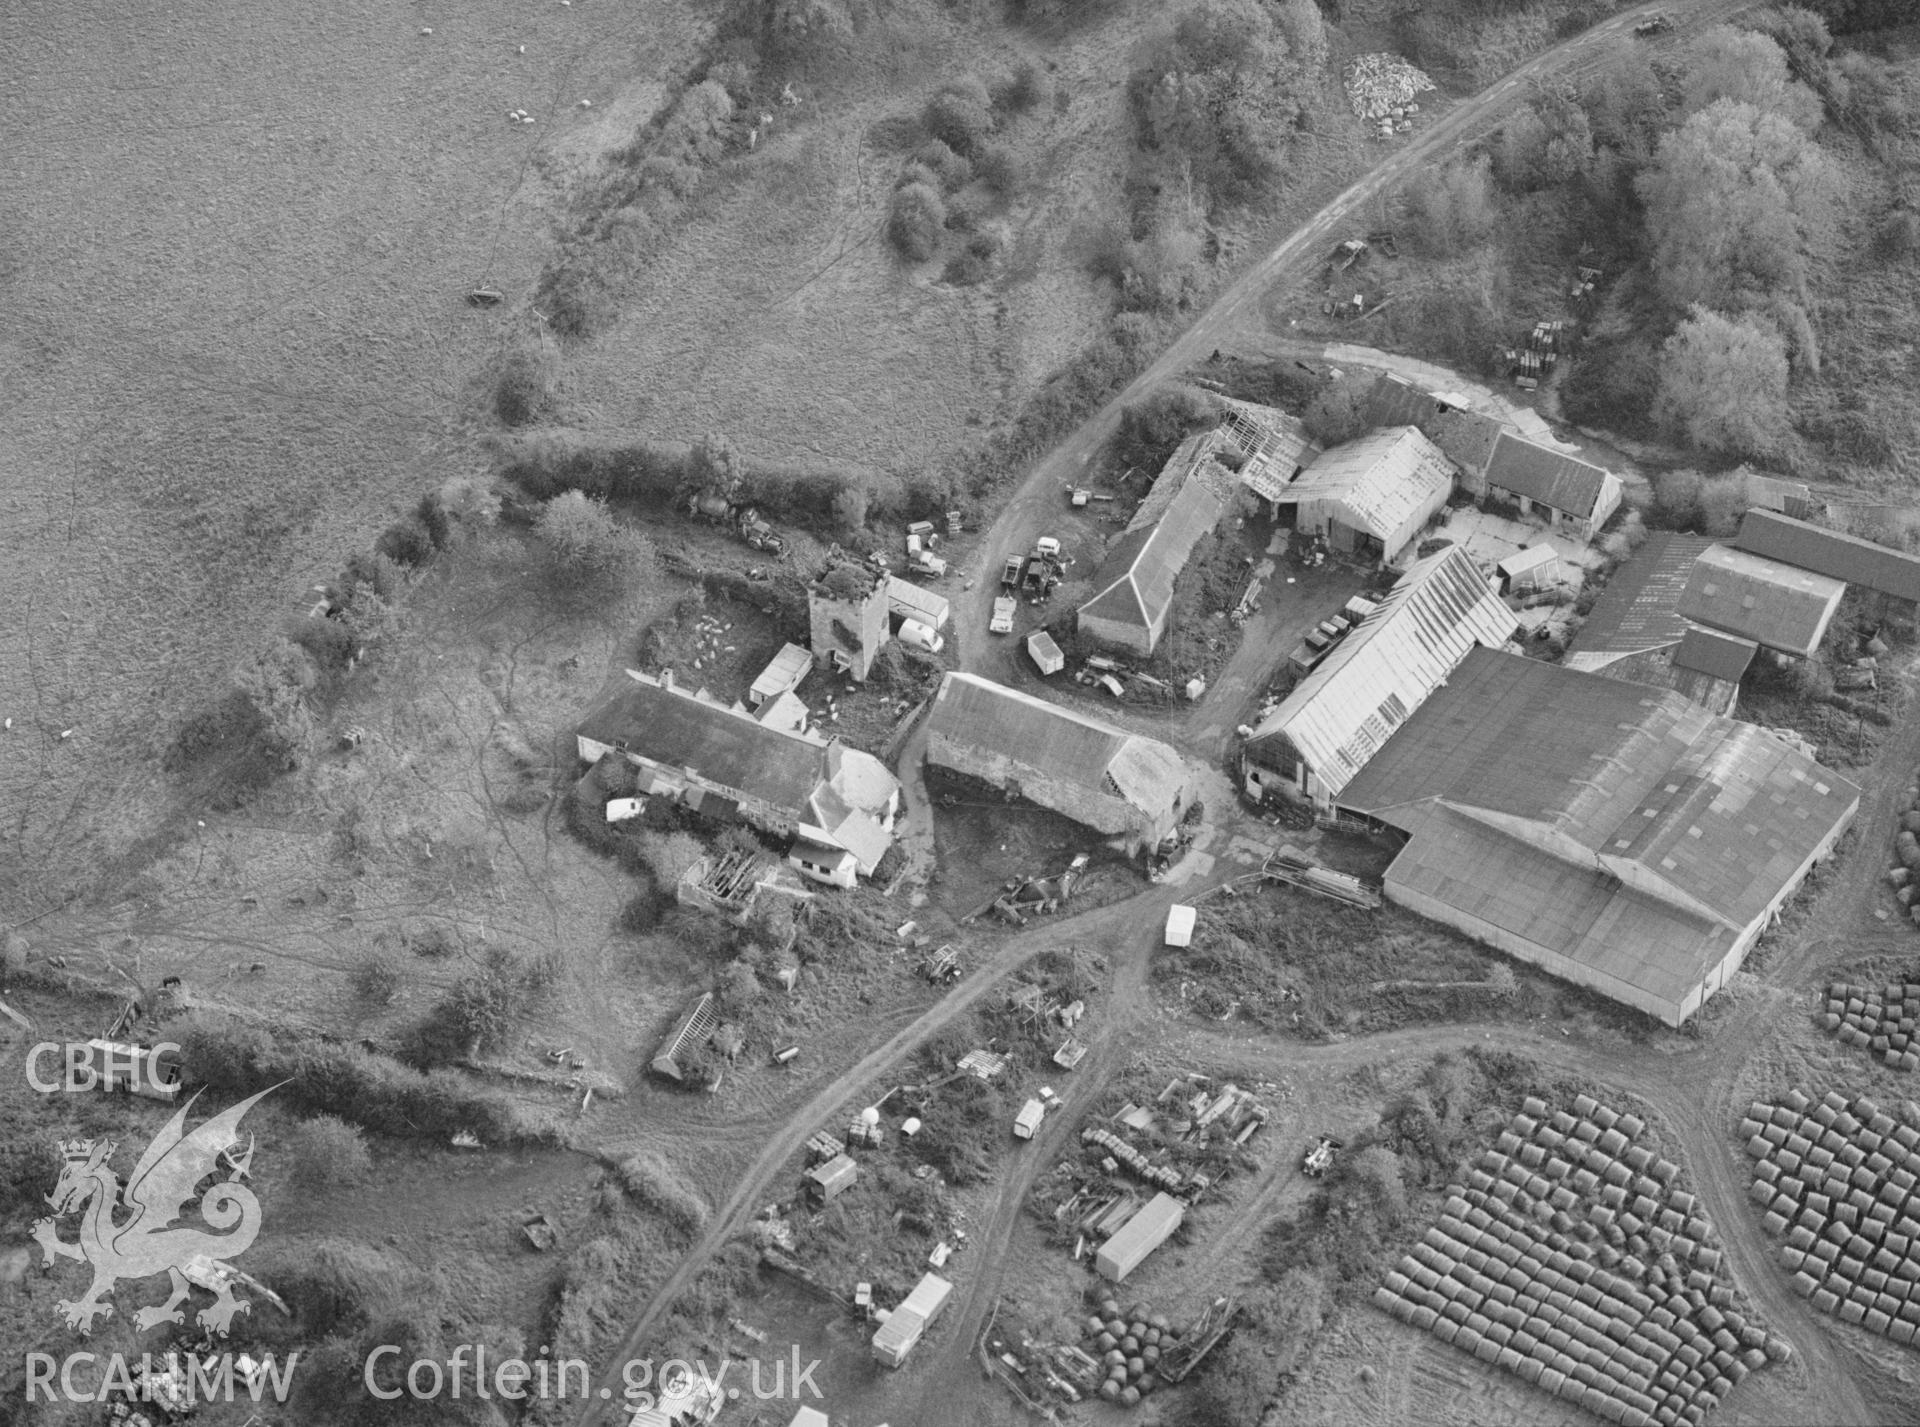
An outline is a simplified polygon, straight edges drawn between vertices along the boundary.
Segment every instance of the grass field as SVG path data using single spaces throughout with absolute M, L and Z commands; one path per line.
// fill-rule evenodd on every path
M 609 105 L 671 70 L 702 32 L 693 8 L 660 4 L 637 46 L 626 6 L 528 7 L 493 0 L 326 6 L 104 5 L 13 4 L 3 57 L 13 139 L 0 163 L 7 254 L 0 266 L 0 375 L 10 406 L 0 444 L 0 604 L 0 713 L 14 722 L 0 742 L 0 804 L 8 810 L 0 861 L 25 875 L 0 887 L 20 917 L 166 824 L 155 756 L 175 719 L 257 646 L 295 590 L 329 574 L 404 502 L 479 463 L 463 395 L 471 375 L 502 339 L 505 319 L 467 309 L 461 294 L 482 282 L 513 295 L 530 282 L 542 254 L 550 184 L 579 161 L 570 136 L 592 130 L 579 98 Z M 527 108 L 539 122 L 510 127 L 509 108 Z

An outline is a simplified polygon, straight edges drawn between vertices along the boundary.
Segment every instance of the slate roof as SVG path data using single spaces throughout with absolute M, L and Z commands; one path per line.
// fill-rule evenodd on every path
M 1175 582 L 1199 540 L 1216 527 L 1225 505 L 1200 479 L 1180 483 L 1161 513 L 1148 525 L 1136 520 L 1108 551 L 1094 579 L 1099 592 L 1080 607 L 1080 613 L 1150 629 L 1157 628 L 1171 604 Z
M 1345 789 L 1339 803 L 1394 825 L 1419 830 L 1442 809 L 1532 826 L 1603 861 L 1635 864 L 1670 889 L 1670 900 L 1742 928 L 1760 912 L 1858 799 L 1859 788 L 1752 725 L 1709 714 L 1679 695 L 1492 651 L 1476 649 Z
M 1742 550 L 1905 600 L 1920 600 L 1920 557 L 1854 536 L 1830 530 L 1771 511 L 1748 510 L 1733 544 Z
M 1681 616 L 1784 652 L 1807 656 L 1817 647 L 1846 587 L 1841 581 L 1717 543 L 1703 552 L 1696 561 L 1678 605 Z
M 1487 414 L 1468 409 L 1443 412 L 1436 420 L 1431 437 L 1448 457 L 1464 469 L 1484 473 L 1498 439 L 1509 429 L 1499 419 Z
M 957 744 L 996 751 L 1052 778 L 1107 797 L 1118 797 L 1149 814 L 1160 815 L 1177 805 L 1189 778 L 1184 762 L 1174 749 L 998 683 L 956 671 L 945 675 L 930 715 L 929 731 Z
M 1379 603 L 1255 730 L 1249 745 L 1283 737 L 1299 751 L 1321 781 L 1336 794 L 1476 645 L 1503 645 L 1518 624 L 1461 546 L 1451 546 L 1414 564 Z
M 657 763 L 685 769 L 721 786 L 736 789 L 777 808 L 803 810 L 821 776 L 824 744 L 762 725 L 749 714 L 694 697 L 691 693 L 629 678 L 619 689 L 589 711 L 577 729 L 581 737 L 636 753 Z
M 1348 515 L 1344 522 L 1383 541 L 1392 539 L 1406 522 L 1437 497 L 1443 501 L 1452 488 L 1453 474 L 1442 452 L 1415 427 L 1406 426 L 1373 432 L 1321 454 L 1288 489 L 1290 500 L 1337 502 Z
M 1556 451 L 1509 432 L 1501 432 L 1485 470 L 1487 484 L 1583 519 L 1591 515 L 1603 496 L 1610 473 L 1567 453 Z
M 1702 628 L 1692 628 L 1684 635 L 1672 658 L 1673 668 L 1698 673 L 1729 682 L 1738 682 L 1744 675 L 1757 651 L 1757 646 L 1753 641 Z
M 1662 531 L 1650 534 L 1639 550 L 1617 568 L 1570 644 L 1565 664 L 1571 668 L 1593 670 L 1624 656 L 1676 645 L 1690 626 L 1678 613 L 1678 605 L 1697 557 L 1714 543 L 1708 538 Z
M 1417 426 L 1425 432 L 1438 415 L 1440 403 L 1436 395 L 1394 373 L 1384 372 L 1377 377 L 1367 396 L 1367 418 L 1371 425 L 1379 427 Z

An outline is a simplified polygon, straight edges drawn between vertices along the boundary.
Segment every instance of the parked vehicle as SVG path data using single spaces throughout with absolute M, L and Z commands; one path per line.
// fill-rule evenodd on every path
M 1002 586 L 1008 590 L 1016 589 L 1020 584 L 1023 566 L 1025 562 L 1021 555 L 1011 555 L 1006 558 L 1001 579 Z
M 1013 631 L 1017 602 L 1013 596 L 1008 595 L 995 598 L 993 604 L 989 626 L 990 633 L 1009 634 Z
M 1672 29 L 1672 19 L 1668 14 L 1658 13 L 1633 26 L 1634 36 L 1645 38 L 1668 32 Z
M 1321 1135 L 1307 1152 L 1302 1161 L 1302 1171 L 1310 1177 L 1320 1177 L 1331 1167 L 1338 1152 L 1343 1146 L 1341 1141 Z
M 929 626 L 917 620 L 908 619 L 903 621 L 896 636 L 902 644 L 933 654 L 939 654 L 944 647 L 944 638 Z

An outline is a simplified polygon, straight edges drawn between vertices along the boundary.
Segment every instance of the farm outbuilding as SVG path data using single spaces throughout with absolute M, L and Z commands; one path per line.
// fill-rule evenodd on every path
M 1910 607 L 1920 601 L 1920 557 L 1873 541 L 1835 531 L 1767 510 L 1748 510 L 1733 543 L 1740 550 L 1868 589 Z
M 1169 947 L 1182 948 L 1190 946 L 1197 916 L 1197 910 L 1193 905 L 1175 904 L 1169 908 L 1164 933 L 1164 944 Z
M 1333 550 L 1391 565 L 1415 541 L 1430 519 L 1444 507 L 1453 489 L 1453 468 L 1439 448 L 1413 426 L 1380 430 L 1322 453 L 1283 494 L 1279 502 L 1279 517 L 1284 524 L 1290 510 L 1297 530 L 1324 536 Z
M 729 707 L 703 694 L 678 688 L 670 671 L 656 679 L 629 669 L 624 683 L 592 709 L 576 730 L 579 757 L 595 765 L 614 757 L 636 769 L 639 794 L 673 799 L 715 820 L 745 822 L 777 837 L 803 836 L 854 853 L 861 876 L 870 875 L 890 844 L 901 795 L 899 782 L 880 760 L 843 744 L 760 721 L 743 707 Z
M 1517 503 L 1523 515 L 1539 516 L 1550 525 L 1590 542 L 1618 507 L 1624 491 L 1621 482 L 1610 471 L 1506 430 L 1497 438 L 1484 472 L 1485 497 Z
M 1185 1203 L 1162 1191 L 1138 1210 L 1098 1251 L 1095 1258 L 1095 1271 L 1113 1282 L 1122 1281 L 1179 1228 L 1184 1218 Z
M 808 1170 L 805 1176 L 809 1196 L 817 1203 L 830 1202 L 851 1187 L 858 1180 L 858 1164 L 848 1155 L 842 1153 Z
M 1711 713 L 1730 716 L 1737 701 L 1740 682 L 1759 648 L 1753 641 L 1703 628 L 1689 629 L 1671 655 L 1672 687 L 1692 702 Z
M 1725 984 L 1813 866 L 1829 855 L 1857 809 L 1860 789 L 1762 729 L 1705 711 L 1677 695 L 1487 649 L 1475 649 L 1338 795 L 1340 809 L 1409 838 L 1383 877 L 1387 899 L 1677 1026 Z
M 706 1044 L 719 1023 L 715 994 L 708 992 L 698 997 L 676 1022 L 651 1062 L 651 1068 L 654 1073 L 677 1082 L 684 1082 L 685 1070 L 681 1062 L 688 1052 Z
M 1142 656 L 1151 655 L 1165 631 L 1172 607 L 1174 584 L 1199 541 L 1214 530 L 1230 503 L 1235 478 L 1214 460 L 1218 432 L 1208 431 L 1189 437 L 1175 452 L 1123 532 L 1107 550 L 1093 579 L 1096 594 L 1077 609 L 1076 628 L 1085 637 Z
M 1677 610 L 1686 618 L 1792 656 L 1808 657 L 1819 647 L 1847 586 L 1840 580 L 1717 543 L 1698 556 Z
M 1298 418 L 1276 408 L 1219 396 L 1223 419 L 1219 434 L 1231 444 L 1241 461 L 1237 475 L 1241 487 L 1274 511 L 1290 484 L 1321 454 Z
M 914 620 L 935 631 L 944 630 L 951 617 L 951 605 L 948 599 L 935 591 L 896 576 L 889 576 L 887 583 L 887 597 L 890 613 L 900 618 Z
M 1500 560 L 1495 567 L 1505 593 L 1514 593 L 1536 590 L 1554 581 L 1558 574 L 1559 557 L 1553 546 L 1545 542 L 1522 549 Z
M 1130 853 L 1159 844 L 1178 824 L 1194 797 L 1194 774 L 1173 748 L 980 677 L 950 672 L 943 680 L 929 715 L 926 761 L 930 767 L 964 775 L 1051 810 L 1120 841 Z
M 1567 667 L 1594 673 L 1620 662 L 1657 654 L 1660 667 L 1690 626 L 1678 609 L 1697 558 L 1715 542 L 1707 538 L 1657 530 L 1615 571 L 1569 645 L 1564 661 Z M 1658 682 L 1623 673 L 1638 682 Z
M 1388 738 L 1448 676 L 1472 648 L 1506 644 L 1519 625 L 1464 549 L 1453 545 L 1415 564 L 1382 600 L 1254 731 L 1243 749 L 1242 768 L 1249 794 L 1257 801 L 1271 791 L 1307 799 L 1324 809 Z
M 765 668 L 755 679 L 749 691 L 747 702 L 750 708 L 757 711 L 768 701 L 796 690 L 812 667 L 812 654 L 807 648 L 786 642 Z

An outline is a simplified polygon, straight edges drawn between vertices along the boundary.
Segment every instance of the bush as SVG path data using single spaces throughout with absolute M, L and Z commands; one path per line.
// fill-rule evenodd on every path
M 351 984 L 356 996 L 371 1005 L 384 1006 L 391 1003 L 398 991 L 401 979 L 398 972 L 383 958 L 374 955 L 358 963 L 351 974 Z
M 376 541 L 375 548 L 377 554 L 390 560 L 399 566 L 416 567 L 423 565 L 432 558 L 436 549 L 431 533 L 417 515 L 409 514 L 388 527 Z
M 1001 199 L 1009 197 L 1019 188 L 1023 175 L 1022 167 L 1011 151 L 1003 145 L 994 145 L 979 152 L 974 160 L 974 175 L 989 192 Z
M 662 1158 L 650 1151 L 641 1151 L 620 1162 L 616 1171 L 621 1188 L 638 1203 L 659 1213 L 669 1222 L 690 1235 L 699 1232 L 707 1222 L 709 1210 L 705 1202 Z
M 1023 114 L 1049 101 L 1051 97 L 1051 86 L 1044 71 L 1032 62 L 1027 61 L 1018 66 L 1010 75 L 993 88 L 991 98 L 992 107 L 996 113 L 1004 115 Z
M 937 250 L 946 217 L 946 208 L 941 196 L 932 186 L 922 183 L 910 183 L 896 190 L 893 196 L 887 232 L 889 239 L 900 253 L 910 261 L 920 262 L 931 258 Z
M 867 522 L 869 498 L 865 485 L 849 484 L 833 496 L 830 506 L 835 525 L 850 533 L 863 530 Z
M 604 502 L 570 490 L 554 497 L 545 504 L 536 520 L 535 529 L 549 555 L 552 576 L 562 587 L 575 588 L 620 584 L 633 577 L 646 563 L 652 549 L 641 536 L 619 525 Z
M 547 326 L 562 337 L 581 341 L 596 334 L 609 324 L 614 314 L 611 298 L 597 274 L 590 271 L 584 258 L 569 254 L 557 268 L 551 266 L 543 273 L 535 300 L 546 319 Z
M 289 1137 L 291 1178 L 296 1185 L 311 1189 L 351 1183 L 363 1178 L 371 1169 L 371 1159 L 361 1130 L 336 1116 L 322 1114 L 299 1123 Z
M 1656 528 L 1680 531 L 1698 530 L 1703 521 L 1702 499 L 1705 488 L 1705 479 L 1698 471 L 1690 470 L 1657 471 L 1652 479 L 1653 499 L 1647 514 L 1648 522 Z
M 619 917 L 619 923 L 623 931 L 635 934 L 644 934 L 652 931 L 658 926 L 661 914 L 661 899 L 656 889 L 649 888 L 633 894 L 623 905 Z
M 923 124 L 929 134 L 943 142 L 957 154 L 970 159 L 975 158 L 994 127 L 991 98 L 984 84 L 974 76 L 967 76 L 946 85 L 930 99 L 923 113 Z
M 1190 435 L 1217 423 L 1221 414 L 1218 404 L 1204 390 L 1175 382 L 1159 389 L 1123 410 L 1112 444 L 1116 463 L 1156 475 L 1177 447 Z
M 504 951 L 494 950 L 481 970 L 458 980 L 448 995 L 411 1031 L 406 1058 L 425 1069 L 461 1060 L 500 1047 L 517 1023 L 523 999 L 532 988 L 531 979 Z
M 1905 260 L 1920 252 L 1920 214 L 1910 209 L 1901 209 L 1889 215 L 1881 225 L 1876 236 L 1876 247 L 1881 256 L 1890 260 Z
M 540 348 L 524 343 L 514 347 L 500 361 L 494 380 L 493 402 L 495 414 L 502 423 L 510 427 L 526 425 L 536 419 L 549 398 L 552 380 L 551 363 Z
M 1482 244 L 1492 231 L 1500 215 L 1500 205 L 1492 184 L 1490 163 L 1484 158 L 1452 162 L 1438 169 L 1430 169 L 1410 185 L 1403 203 L 1413 245 L 1421 251 L 1436 257 L 1450 257 Z
M 1302 418 L 1308 434 L 1322 447 L 1331 447 L 1354 439 L 1369 429 L 1367 412 L 1370 384 L 1351 378 L 1329 381 L 1322 385 L 1308 404 Z
M 934 181 L 944 193 L 950 193 L 966 185 L 973 176 L 973 165 L 942 140 L 936 138 L 930 140 L 917 151 L 897 182 L 897 186 L 914 181 Z

